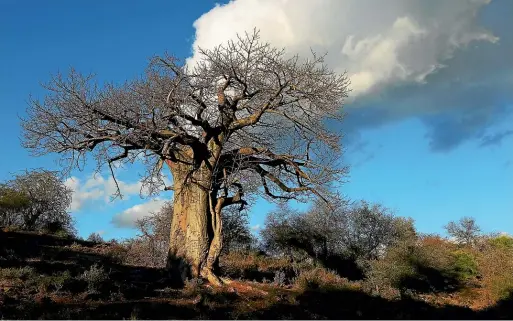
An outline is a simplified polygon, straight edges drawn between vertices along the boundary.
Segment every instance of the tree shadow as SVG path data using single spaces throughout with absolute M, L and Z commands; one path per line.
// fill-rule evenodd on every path
M 459 290 L 465 285 L 456 276 L 441 270 L 420 264 L 415 264 L 414 268 L 416 272 L 414 275 L 403 277 L 399 282 L 399 288 L 412 290 L 417 293 L 442 293 L 440 292 L 451 293 Z
M 354 259 L 353 259 L 338 255 L 331 255 L 322 260 L 323 266 L 328 269 L 335 271 L 339 276 L 346 278 L 351 281 L 363 280 L 364 276 L 364 272 L 358 265 Z
M 102 270 L 108 282 L 103 282 L 100 287 L 100 298 L 107 298 L 112 292 L 122 293 L 125 299 L 139 299 L 156 295 L 155 290 L 175 286 L 166 270 L 162 269 L 124 265 L 119 263 L 116 259 L 102 253 L 84 252 L 69 246 L 75 243 L 87 248 L 95 247 L 96 243 L 78 240 L 69 240 L 47 235 L 40 235 L 33 233 L 7 232 L 0 231 L 0 268 L 30 268 L 34 272 L 32 277 L 36 283 L 44 277 L 58 276 L 66 273 L 70 276 L 63 289 L 75 294 L 86 290 L 88 284 L 80 278 L 94 266 Z
M 479 315 L 470 309 L 466 308 L 446 305 L 438 307 L 433 306 L 427 303 L 410 299 L 404 299 L 393 301 L 378 297 L 368 295 L 359 291 L 347 290 L 317 290 L 313 291 L 306 291 L 296 297 L 294 303 L 286 302 L 276 304 L 267 309 L 253 312 L 254 314 L 244 316 L 251 318 L 274 319 L 281 319 L 285 317 L 289 319 L 479 319 Z
M 233 279 L 241 279 L 253 281 L 257 282 L 272 281 L 275 276 L 275 271 L 262 271 L 256 266 L 247 267 L 242 269 L 232 269 L 221 266 L 219 269 L 221 275 L 228 278 Z M 285 273 L 287 279 L 292 279 L 295 275 L 295 274 L 292 268 L 284 268 L 280 269 Z
M 25 300 L 13 300 L 6 302 L 0 316 L 4 318 L 33 319 L 212 319 L 480 319 L 497 315 L 478 313 L 467 308 L 452 306 L 433 306 L 426 303 L 410 299 L 395 301 L 390 301 L 379 297 L 375 297 L 356 291 L 344 290 L 334 291 L 309 291 L 293 296 L 280 295 L 277 302 L 263 307 L 254 306 L 247 308 L 248 298 L 243 298 L 235 294 L 205 294 L 199 295 L 200 299 L 194 302 L 180 303 L 172 302 L 168 299 L 149 299 L 118 302 L 103 302 L 83 304 L 74 304 L 56 303 L 49 299 L 41 300 L 37 302 Z
M 513 289 L 507 297 L 503 299 L 498 302 L 493 306 L 486 309 L 482 312 L 482 317 L 485 319 L 513 319 Z
M 170 303 L 166 301 L 147 300 L 116 302 L 105 302 L 81 304 L 71 304 L 57 303 L 48 298 L 38 301 L 13 300 L 4 303 L 4 307 L 0 313 L 0 317 L 16 319 L 91 319 L 95 320 L 108 319 L 187 319 L 203 318 L 202 312 L 193 306 L 179 305 Z

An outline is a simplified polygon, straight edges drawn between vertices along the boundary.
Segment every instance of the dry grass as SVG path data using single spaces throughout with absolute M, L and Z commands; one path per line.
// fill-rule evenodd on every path
M 359 282 L 351 282 L 346 279 L 341 277 L 335 273 L 326 269 L 322 268 L 316 268 L 309 270 L 301 271 L 299 275 L 295 280 L 294 287 L 295 288 L 301 291 L 307 291 L 312 290 L 323 291 L 346 290 L 360 290 L 361 288 Z
M 242 271 L 247 270 L 251 270 L 255 269 L 262 272 L 273 272 L 277 271 L 281 269 L 289 268 L 291 264 L 287 259 L 281 258 L 274 258 L 258 254 L 258 253 L 251 252 L 247 254 L 240 252 L 232 252 L 222 256 L 221 261 L 222 261 L 222 265 L 230 269 Z
M 231 252 L 233 253 L 224 254 L 220 259 L 220 263 L 221 271 L 223 275 L 233 279 L 243 279 L 251 281 L 256 281 L 264 283 L 269 283 L 280 280 L 280 285 L 290 284 L 295 276 L 297 276 L 299 270 L 304 268 L 304 265 L 302 266 L 292 263 L 286 259 L 282 258 L 275 258 L 258 254 L 253 252 L 246 254 L 238 252 Z
M 513 290 L 513 253 L 511 249 L 502 247 L 495 247 L 491 246 L 477 255 L 479 270 L 482 278 L 480 282 L 482 289 L 486 289 L 486 291 L 482 291 L 480 299 L 485 304 L 494 304 L 499 300 L 507 298 Z
M 182 290 L 162 282 L 166 277 L 159 270 L 125 265 L 110 257 L 120 249 L 115 243 L 92 244 L 82 241 L 66 240 L 32 234 L 9 233 L 10 247 L 18 237 L 19 246 L 0 251 L 2 266 L 12 266 L 0 268 L 0 302 L 5 302 L 0 310 L 0 318 L 15 319 L 59 318 L 128 319 L 132 317 L 156 319 L 176 318 L 180 319 L 203 318 L 226 319 L 234 318 L 267 319 L 293 318 L 298 319 L 335 318 L 342 315 L 349 318 L 445 317 L 454 316 L 482 317 L 485 309 L 490 309 L 489 319 L 496 317 L 495 306 L 499 300 L 506 298 L 513 285 L 513 264 L 510 249 L 500 246 L 475 249 L 460 248 L 446 243 L 443 239 L 429 238 L 422 241 L 410 254 L 420 256 L 416 259 L 436 269 L 450 266 L 458 256 L 465 267 L 469 257 L 476 260 L 480 277 L 476 284 L 470 283 L 454 292 L 416 293 L 408 298 L 397 296 L 391 301 L 385 293 L 375 297 L 365 286 L 365 282 L 350 281 L 325 268 L 314 268 L 307 264 L 293 267 L 287 260 L 256 254 L 231 253 L 223 256 L 221 263 L 223 270 L 243 276 L 244 280 L 234 280 L 220 289 L 196 280 L 189 280 Z M 396 254 L 381 261 L 386 263 L 383 274 L 401 271 L 399 259 L 407 257 L 398 248 Z M 279 271 L 287 272 L 285 285 L 272 282 Z M 267 277 L 268 283 L 251 281 L 260 277 Z M 390 291 L 399 291 L 395 285 L 390 287 Z

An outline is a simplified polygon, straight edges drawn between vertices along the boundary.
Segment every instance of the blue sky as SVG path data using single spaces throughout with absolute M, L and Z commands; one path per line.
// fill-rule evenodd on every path
M 39 167 L 58 169 L 53 156 L 34 158 L 20 146 L 19 116 L 23 116 L 29 94 L 40 98 L 45 94 L 39 84 L 58 71 L 64 72 L 71 66 L 85 73 L 95 72 L 99 79 L 119 83 L 142 73 L 149 57 L 167 51 L 181 57 L 194 59 L 197 46 L 208 47 L 227 41 L 236 33 L 259 28 L 263 39 L 301 54 L 310 49 L 328 53 L 327 61 L 334 70 L 347 71 L 351 78 L 353 91 L 345 107 L 347 117 L 341 129 L 345 134 L 345 162 L 351 166 L 350 175 L 341 192 L 351 198 L 379 202 L 395 210 L 398 215 L 413 217 L 421 232 L 442 232 L 443 225 L 462 216 L 474 216 L 485 231 L 513 232 L 513 62 L 513 21 L 513 2 L 508 0 L 482 1 L 441 1 L 435 4 L 427 0 L 355 1 L 265 1 L 237 0 L 217 7 L 215 1 L 55 1 L 51 2 L 0 0 L 0 133 L 4 141 L 4 156 L 0 160 L 0 179 L 7 180 L 12 172 Z M 112 183 L 105 171 L 93 177 L 90 165 L 83 172 L 76 171 L 67 183 L 75 189 L 75 199 L 72 209 L 81 236 L 100 231 L 107 238 L 132 236 L 135 230 L 125 227 L 132 218 L 156 208 L 172 195 L 164 193 L 153 203 L 139 197 L 138 167 L 121 169 L 119 175 L 125 190 L 125 200 L 109 201 Z M 260 200 L 251 211 L 251 226 L 262 226 L 266 213 L 274 207 Z

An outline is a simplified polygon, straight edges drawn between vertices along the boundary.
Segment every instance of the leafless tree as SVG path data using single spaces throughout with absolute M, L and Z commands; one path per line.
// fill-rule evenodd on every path
M 97 232 L 93 232 L 88 236 L 87 241 L 89 241 L 95 243 L 104 243 L 105 241 L 102 236 L 98 233 Z
M 167 255 L 169 249 L 170 235 L 170 228 L 172 224 L 173 212 L 173 206 L 171 202 L 167 202 L 159 211 L 154 213 L 136 221 L 136 226 L 140 233 L 136 239 L 129 244 L 129 255 L 132 256 L 131 261 L 140 264 L 153 267 L 160 267 L 165 266 Z
M 445 227 L 448 234 L 452 237 L 459 243 L 471 246 L 475 245 L 481 233 L 481 229 L 477 224 L 475 219 L 471 217 L 463 217 L 457 222 L 452 221 L 448 223 Z
M 264 244 L 271 251 L 292 254 L 296 251 L 305 253 L 310 257 L 325 262 L 336 256 L 343 257 L 360 262 L 378 259 L 384 250 L 402 240 L 415 238 L 416 232 L 411 219 L 396 217 L 385 207 L 378 204 L 370 204 L 363 201 L 350 203 L 339 199 L 333 199 L 330 206 L 323 202 L 317 201 L 312 208 L 303 213 L 284 207 L 279 208 L 267 217 L 264 229 L 262 229 L 261 234 Z
M 241 211 L 236 207 L 228 207 L 222 212 L 223 228 L 222 232 L 223 236 L 223 251 L 226 252 L 237 250 L 248 250 L 251 246 L 254 240 L 250 230 L 247 211 Z
M 201 276 L 217 284 L 221 283 L 212 271 L 222 247 L 222 209 L 233 204 L 244 206 L 248 195 L 260 193 L 273 200 L 293 198 L 303 200 L 314 195 L 325 198 L 331 185 L 347 170 L 340 165 L 340 148 L 339 135 L 329 129 L 326 122 L 342 120 L 341 107 L 348 92 L 349 83 L 345 74 L 337 74 L 325 66 L 322 56 L 312 55 L 311 60 L 285 56 L 285 52 L 260 41 L 257 31 L 210 50 L 200 50 L 201 60 L 190 68 L 172 56 L 156 57 L 151 61 L 144 77 L 130 81 L 122 86 L 107 84 L 101 87 L 94 82 L 92 76 L 84 76 L 72 70 L 67 78 L 57 74 L 46 87 L 48 94 L 43 101 L 31 100 L 27 118 L 22 121 L 24 132 L 24 145 L 36 154 L 59 153 L 68 169 L 81 166 L 88 153 L 92 153 L 99 167 L 108 164 L 114 176 L 114 166 L 142 159 L 148 170 L 143 181 L 152 193 L 163 188 L 174 191 L 173 210 L 168 266 L 182 275 Z M 164 163 L 169 167 L 173 180 L 173 186 L 165 186 L 161 172 Z
M 370 204 L 364 201 L 354 203 L 347 207 L 345 215 L 346 221 L 340 237 L 344 249 L 350 257 L 359 260 L 371 260 L 379 258 L 383 253 L 384 250 L 400 240 L 413 237 L 416 234 L 412 219 L 395 217 L 389 209 L 380 204 Z

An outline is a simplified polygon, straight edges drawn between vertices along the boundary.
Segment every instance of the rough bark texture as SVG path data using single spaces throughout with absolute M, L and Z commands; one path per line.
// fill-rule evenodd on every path
M 216 206 L 219 211 L 211 212 L 210 207 L 210 194 L 208 189 L 211 178 L 211 172 L 206 168 L 201 168 L 192 174 L 191 166 L 178 163 L 171 163 L 170 167 L 174 178 L 174 198 L 173 202 L 174 208 L 170 239 L 170 245 L 168 261 L 168 267 L 173 275 L 179 276 L 182 281 L 188 278 L 203 277 L 216 284 L 220 283 L 219 279 L 213 274 L 213 269 L 220 253 L 222 240 L 221 232 L 220 207 Z

